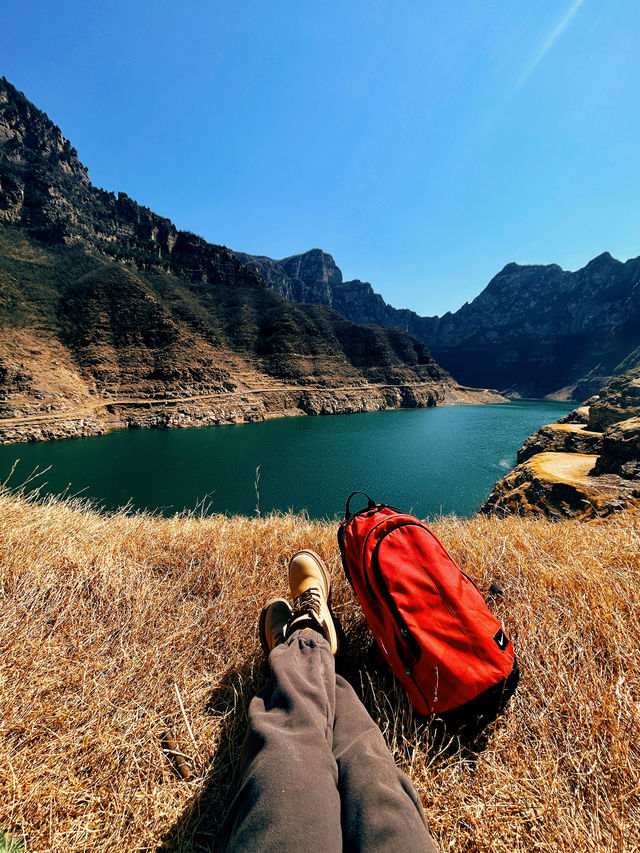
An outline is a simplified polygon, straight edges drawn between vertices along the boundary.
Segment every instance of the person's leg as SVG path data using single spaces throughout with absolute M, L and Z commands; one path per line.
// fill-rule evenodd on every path
M 251 701 L 241 786 L 227 814 L 228 851 L 267 853 L 273 851 L 279 853 L 336 853 L 342 850 L 338 772 L 332 749 L 336 682 L 333 656 L 328 642 L 316 631 L 296 630 L 291 636 L 272 650 L 269 657 L 272 678 L 267 686 Z
M 342 807 L 341 819 L 344 852 L 365 851 L 369 853 L 438 853 L 428 832 L 420 799 L 408 776 L 398 769 L 381 733 L 348 682 L 340 676 L 336 676 L 333 751 L 338 767 L 338 786 Z

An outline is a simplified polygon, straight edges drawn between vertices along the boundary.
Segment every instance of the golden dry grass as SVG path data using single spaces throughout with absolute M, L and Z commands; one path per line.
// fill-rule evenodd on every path
M 78 503 L 34 503 L 0 493 L 0 828 L 20 839 L 27 851 L 178 851 L 214 849 L 240 752 L 246 705 L 266 676 L 256 632 L 258 611 L 267 597 L 286 592 L 285 566 L 291 553 L 302 547 L 316 548 L 334 572 L 337 609 L 352 643 L 348 674 L 421 794 L 432 832 L 443 851 L 606 851 L 626 853 L 640 849 L 640 541 L 637 521 L 623 515 L 602 526 L 521 519 L 447 518 L 433 525 L 465 570 L 486 590 L 495 579 L 506 593 L 496 606 L 519 654 L 522 682 L 506 713 L 474 750 L 429 750 L 429 734 L 388 679 L 367 666 L 367 632 L 340 569 L 334 525 L 287 515 L 262 518 L 153 518 L 147 515 L 102 517 Z M 194 773 L 188 782 L 178 776 L 162 745 L 168 731 Z

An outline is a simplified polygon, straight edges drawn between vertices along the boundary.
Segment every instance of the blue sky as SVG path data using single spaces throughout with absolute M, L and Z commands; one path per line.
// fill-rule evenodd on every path
M 185 228 L 231 248 L 278 258 L 317 246 L 332 254 L 346 277 L 369 280 L 390 304 L 438 315 L 472 299 L 506 263 L 557 263 L 574 270 L 605 249 L 621 259 L 640 255 L 640 4 L 635 0 L 457 0 L 379 0 L 313 3 L 266 0 L 244 2 L 136 0 L 104 2 L 5 0 L 0 10 L 3 44 L 0 71 L 53 119 L 77 149 L 95 185 L 127 194 Z

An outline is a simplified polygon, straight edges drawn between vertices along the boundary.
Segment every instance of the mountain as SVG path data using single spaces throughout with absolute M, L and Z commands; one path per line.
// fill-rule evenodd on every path
M 434 358 L 464 384 L 498 388 L 507 393 L 532 397 L 554 396 L 580 400 L 596 391 L 615 374 L 628 368 L 630 354 L 640 346 L 640 258 L 621 263 L 605 252 L 574 273 L 553 264 L 547 266 L 508 264 L 471 303 L 441 317 L 422 317 L 409 310 L 392 308 L 366 281 L 345 281 L 331 256 L 316 249 L 280 261 L 237 253 L 237 257 L 247 266 L 260 272 L 271 287 L 291 300 L 329 305 L 354 322 L 401 328 L 427 344 Z
M 271 288 L 285 298 L 296 302 L 321 304 L 329 306 L 354 322 L 378 325 L 391 328 L 401 328 L 421 340 L 437 327 L 438 318 L 424 318 L 407 309 L 397 309 L 387 304 L 380 294 L 375 293 L 371 284 L 359 280 L 343 281 L 342 273 L 331 255 L 317 248 L 298 255 L 293 255 L 281 260 L 235 252 L 236 257 L 247 267 L 259 273 Z
M 45 114 L 2 77 L 0 89 L 0 442 L 99 432 L 114 425 L 171 426 L 261 419 L 275 414 L 326 413 L 476 400 L 475 395 L 460 388 L 431 357 L 426 346 L 402 331 L 358 326 L 325 306 L 292 304 L 268 288 L 259 274 L 240 263 L 231 251 L 184 231 L 121 193 L 110 193 L 93 186 L 74 148 Z

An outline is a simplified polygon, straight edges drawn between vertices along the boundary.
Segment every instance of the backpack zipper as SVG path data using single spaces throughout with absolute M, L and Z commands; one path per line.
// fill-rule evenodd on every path
M 407 653 L 403 656 L 397 647 L 399 656 L 405 669 L 405 675 L 412 677 L 413 667 L 420 657 L 420 648 L 409 629 L 389 591 L 379 566 L 378 554 L 381 543 L 388 535 L 401 527 L 408 526 L 416 526 L 426 530 L 423 524 L 403 521 L 392 527 L 383 534 L 377 542 L 371 557 L 371 564 L 378 584 L 405 648 Z M 380 603 L 380 599 L 374 590 L 365 568 L 364 574 L 368 589 L 374 598 Z
M 374 532 L 374 531 L 388 520 L 389 516 L 385 516 L 382 520 L 375 524 L 368 532 L 362 546 L 362 572 L 365 582 L 365 584 L 371 596 L 375 598 L 379 603 L 380 599 L 376 594 L 370 582 L 366 568 L 366 551 L 369 538 Z M 384 506 L 386 508 L 395 509 L 393 508 Z

